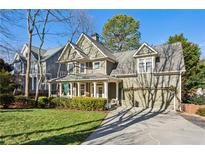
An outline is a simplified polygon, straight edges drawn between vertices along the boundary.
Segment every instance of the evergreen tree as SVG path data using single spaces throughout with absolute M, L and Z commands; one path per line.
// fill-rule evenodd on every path
M 189 39 L 185 38 L 183 34 L 179 34 L 179 35 L 170 36 L 168 40 L 168 44 L 169 43 L 181 42 L 183 50 L 184 59 L 186 72 L 182 75 L 182 96 L 187 97 L 185 96 L 189 95 L 194 88 L 200 87 L 201 83 L 203 79 L 202 76 L 204 76 L 204 72 L 203 67 L 204 69 L 204 64 L 200 63 L 200 49 L 198 45 L 187 40 Z
M 121 51 L 135 49 L 139 47 L 140 32 L 139 31 L 139 21 L 135 20 L 133 17 L 125 15 L 116 15 L 107 21 L 103 28 L 103 36 L 105 40 L 105 43 L 111 50 L 116 51 Z

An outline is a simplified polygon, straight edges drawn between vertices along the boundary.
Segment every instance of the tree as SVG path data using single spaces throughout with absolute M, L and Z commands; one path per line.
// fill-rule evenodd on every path
M 139 46 L 140 35 L 139 28 L 139 21 L 134 19 L 133 17 L 125 15 L 116 15 L 107 21 L 103 28 L 103 35 L 105 43 L 110 49 L 118 52 L 119 51 L 129 50 L 138 48 Z
M 0 59 L 0 104 L 3 105 L 4 108 L 6 108 L 10 105 L 9 104 L 13 102 L 14 98 L 12 94 L 13 90 L 15 89 L 15 85 L 12 79 L 12 75 L 9 73 L 12 71 L 12 67 L 7 63 L 5 63 L 3 59 Z
M 168 44 L 169 43 L 181 42 L 183 50 L 184 59 L 186 72 L 182 75 L 182 97 L 184 97 L 188 95 L 192 90 L 192 89 L 197 87 L 198 85 L 198 83 L 196 81 L 197 77 L 198 79 L 200 74 L 199 68 L 200 50 L 199 46 L 198 45 L 191 42 L 186 38 L 185 38 L 183 34 L 179 34 L 179 35 L 170 36 L 168 40 Z
M 28 97 L 29 95 L 29 91 L 30 75 L 31 59 L 31 51 L 33 38 L 33 34 L 36 22 L 36 19 L 39 14 L 40 10 L 27 10 L 27 25 L 28 41 L 28 54 L 26 66 L 25 84 L 25 96 Z
M 43 72 L 41 60 L 42 55 L 41 51 L 44 44 L 46 32 L 46 28 L 48 20 L 49 14 L 50 14 L 50 10 L 47 10 L 45 14 L 45 18 L 43 20 L 42 30 L 41 31 L 39 30 L 41 26 L 38 27 L 36 24 L 35 27 L 36 31 L 41 43 L 40 42 L 40 46 L 38 50 L 38 61 L 37 59 L 38 73 L 37 71 L 38 79 L 36 89 L 35 99 L 36 103 L 36 107 L 37 105 L 39 93 L 39 88 L 41 85 L 43 77 Z

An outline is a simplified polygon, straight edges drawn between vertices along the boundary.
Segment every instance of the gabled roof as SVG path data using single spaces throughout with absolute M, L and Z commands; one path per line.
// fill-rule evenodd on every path
M 65 47 L 58 47 L 56 48 L 51 48 L 47 50 L 43 49 L 41 49 L 41 57 L 42 61 L 44 61 L 50 58 L 58 52 L 63 51 L 61 50 Z M 17 62 L 16 58 L 17 56 L 18 55 L 21 59 L 22 60 L 25 62 L 26 62 L 26 58 L 23 54 L 23 53 L 28 46 L 29 45 L 25 44 L 22 49 L 20 53 L 16 53 L 16 55 L 15 55 L 13 63 Z M 37 59 L 38 57 L 38 52 L 39 48 L 34 46 L 31 47 L 31 52 L 34 58 Z
M 24 62 L 25 64 L 27 62 L 26 59 L 22 54 L 23 53 L 16 53 L 13 61 L 11 64 L 13 64 L 20 61 L 20 60 Z M 16 59 L 19 57 L 19 60 Z
M 62 52 L 58 59 L 59 62 L 60 60 L 61 59 L 63 55 L 66 51 L 69 46 L 73 48 L 81 58 L 86 58 L 87 59 L 88 58 L 86 54 L 81 50 L 83 49 L 81 49 L 75 44 L 71 42 L 68 42 Z
M 151 47 L 158 52 L 159 62 L 157 62 L 156 61 L 155 66 L 156 64 L 154 72 L 174 72 L 185 71 L 185 67 L 184 62 L 183 52 L 182 48 L 181 43 L 175 43 L 171 44 L 166 44 L 154 46 Z M 117 57 L 118 63 L 116 69 L 112 70 L 111 75 L 130 75 L 137 74 L 137 60 L 133 56 L 136 52 L 136 50 L 132 50 L 130 51 L 120 52 L 113 54 Z
M 137 50 L 134 54 L 133 57 L 135 57 L 142 56 L 137 54 L 145 47 L 149 49 L 149 50 L 153 52 L 148 54 L 152 55 L 155 54 L 156 55 L 159 53 L 152 47 L 146 43 L 143 43 Z
M 112 54 L 111 50 L 110 50 L 106 47 L 100 42 L 95 40 L 91 37 L 84 33 L 83 32 L 77 41 L 76 45 L 77 43 L 78 45 L 78 43 L 84 35 L 87 39 L 91 41 L 96 48 L 98 48 L 99 51 L 106 57 L 112 60 L 116 61 L 116 57 Z

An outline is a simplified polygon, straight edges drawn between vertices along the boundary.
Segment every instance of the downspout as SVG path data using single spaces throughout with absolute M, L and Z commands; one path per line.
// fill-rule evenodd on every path
M 179 102 L 180 100 L 179 104 L 180 102 L 179 108 L 180 113 L 182 111 L 181 104 L 181 72 L 180 70 L 179 83 Z

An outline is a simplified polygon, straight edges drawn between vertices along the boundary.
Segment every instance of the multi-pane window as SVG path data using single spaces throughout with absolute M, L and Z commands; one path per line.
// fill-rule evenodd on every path
M 146 59 L 146 72 L 152 72 L 152 59 L 150 58 L 148 59 Z
M 93 69 L 99 69 L 100 67 L 100 62 L 94 62 L 93 65 Z
M 80 63 L 80 73 L 85 73 L 85 63 Z
M 74 72 L 74 64 L 73 63 L 69 63 L 67 67 L 68 73 L 70 74 Z
M 85 95 L 85 84 L 81 84 L 80 87 L 80 92 L 81 96 Z
M 153 63 L 152 62 L 152 58 L 140 58 L 139 61 L 139 65 L 138 72 L 142 73 L 145 72 L 152 72 L 153 67 L 152 69 Z
M 145 72 L 145 66 L 144 59 L 139 59 L 139 72 Z

